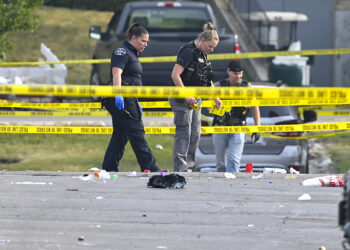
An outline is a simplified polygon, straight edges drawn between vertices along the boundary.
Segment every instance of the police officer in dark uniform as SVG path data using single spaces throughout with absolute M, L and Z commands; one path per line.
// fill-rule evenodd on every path
M 216 156 L 216 170 L 219 172 L 239 172 L 241 156 L 242 156 L 245 139 L 245 133 L 230 133 L 226 134 L 213 134 L 213 140 Z M 213 121 L 213 126 L 242 126 L 246 125 L 246 120 L 250 107 L 232 107 L 230 111 L 221 116 L 215 115 Z M 250 83 L 242 79 L 243 75 L 243 70 L 238 60 L 229 61 L 227 72 L 230 77 L 215 83 L 215 87 L 251 87 Z M 255 124 L 256 125 L 260 125 L 260 114 L 259 107 L 252 107 L 252 112 Z M 258 133 L 254 133 L 252 136 L 252 142 L 255 143 L 260 137 Z M 225 167 L 225 154 L 227 148 L 227 162 Z
M 207 54 L 212 52 L 219 42 L 219 38 L 213 24 L 209 22 L 204 25 L 204 31 L 199 35 L 197 39 L 182 47 L 179 50 L 176 63 L 173 69 L 171 77 L 175 86 L 179 87 L 194 86 L 198 87 L 205 86 L 212 86 L 212 70 L 211 65 L 207 60 Z M 169 99 L 170 104 L 174 113 L 174 122 L 176 126 L 176 133 L 174 139 L 174 153 L 173 157 L 174 163 L 174 171 L 178 172 L 185 171 L 194 167 L 195 161 L 195 155 L 198 145 L 200 136 L 201 122 L 200 116 L 202 111 L 200 109 L 201 99 L 193 97 L 188 97 L 184 99 Z M 215 101 L 218 108 L 221 107 L 221 100 L 216 97 Z
M 113 133 L 108 147 L 106 151 L 102 168 L 107 171 L 118 171 L 119 162 L 123 156 L 126 144 L 129 140 L 134 151 L 142 172 L 147 169 L 153 172 L 161 171 L 156 163 L 156 160 L 145 139 L 145 135 L 144 126 L 142 120 L 142 108 L 137 98 L 123 98 L 123 96 L 117 96 L 114 98 L 104 98 L 103 104 L 112 116 L 113 128 Z M 138 24 L 132 24 L 127 31 L 127 40 L 117 49 L 113 53 L 111 59 L 111 65 L 110 84 L 116 87 L 125 86 L 142 86 L 141 76 L 142 72 L 142 67 L 138 57 L 139 53 L 143 51 L 146 46 L 149 39 L 149 34 L 147 30 Z

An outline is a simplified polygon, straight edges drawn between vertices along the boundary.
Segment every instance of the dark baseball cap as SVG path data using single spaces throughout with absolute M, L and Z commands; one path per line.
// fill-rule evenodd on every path
M 234 60 L 230 61 L 228 65 L 228 69 L 234 72 L 239 72 L 243 71 L 243 69 L 239 61 L 237 60 Z

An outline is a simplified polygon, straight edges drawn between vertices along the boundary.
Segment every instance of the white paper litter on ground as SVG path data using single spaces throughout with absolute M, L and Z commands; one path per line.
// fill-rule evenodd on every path
M 309 194 L 305 193 L 299 197 L 298 200 L 302 201 L 311 200 L 311 196 Z
M 225 178 L 233 179 L 237 178 L 236 177 L 233 173 L 227 172 L 224 173 Z

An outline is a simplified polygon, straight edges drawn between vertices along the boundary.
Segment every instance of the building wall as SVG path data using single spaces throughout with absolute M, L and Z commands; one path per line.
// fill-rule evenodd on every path
M 350 48 L 350 0 L 335 0 L 335 26 L 334 32 L 335 44 L 335 48 Z M 350 87 L 350 54 L 342 54 L 334 56 L 334 85 L 337 86 Z
M 290 11 L 299 12 L 307 15 L 309 19 L 307 22 L 300 22 L 298 25 L 298 32 L 297 37 L 302 43 L 302 49 L 306 50 L 309 49 L 321 49 L 334 48 L 335 45 L 333 37 L 334 33 L 333 27 L 334 13 L 334 0 L 257 0 L 265 11 Z M 310 81 L 312 86 L 333 86 L 333 56 L 325 56 L 315 56 L 313 60 L 313 64 L 311 67 L 311 77 Z

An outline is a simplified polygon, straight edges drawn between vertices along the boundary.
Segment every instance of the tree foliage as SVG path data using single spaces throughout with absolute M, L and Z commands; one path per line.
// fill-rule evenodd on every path
M 33 31 L 37 28 L 38 15 L 36 15 L 35 11 L 37 7 L 42 5 L 44 0 L 2 0 L 0 3 L 0 58 L 5 58 L 9 51 L 13 49 L 13 45 L 7 40 L 7 36 L 9 32 L 14 31 L 24 31 L 28 30 Z

